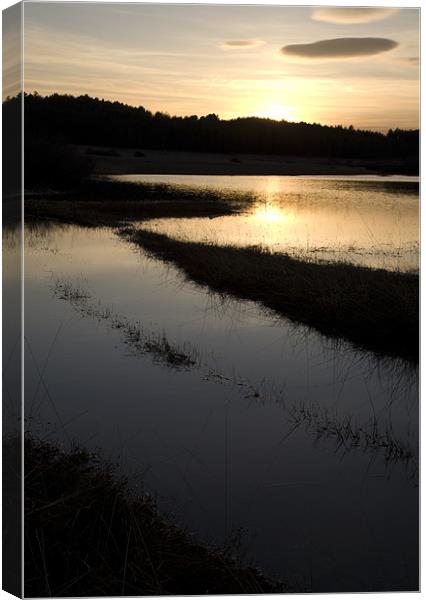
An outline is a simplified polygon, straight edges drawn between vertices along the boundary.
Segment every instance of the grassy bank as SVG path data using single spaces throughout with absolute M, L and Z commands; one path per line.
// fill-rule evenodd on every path
M 187 277 L 199 284 L 206 285 L 215 292 L 229 294 L 239 298 L 258 301 L 267 307 L 299 323 L 313 327 L 324 334 L 348 340 L 365 349 L 418 362 L 419 300 L 419 279 L 417 275 L 355 266 L 344 263 L 313 263 L 297 260 L 283 254 L 275 254 L 256 248 L 240 248 L 174 240 L 165 235 L 131 228 L 122 231 L 122 235 L 160 259 L 170 262 L 182 270 Z
M 160 514 L 153 500 L 148 495 L 132 493 L 125 479 L 118 478 L 112 467 L 101 462 L 96 457 L 81 449 L 65 452 L 53 445 L 25 437 L 25 595 L 31 597 L 147 595 L 171 594 L 182 595 L 253 593 L 282 591 L 280 587 L 270 582 L 256 569 L 242 565 L 226 551 L 213 549 L 201 543 L 188 533 L 174 526 L 171 520 Z
M 25 191 L 25 211 L 26 217 L 53 219 L 90 226 L 115 225 L 127 220 L 139 220 L 164 217 L 214 217 L 233 214 L 245 209 L 257 199 L 254 194 L 242 192 L 231 192 L 157 183 L 141 183 L 110 181 L 99 179 L 90 179 L 68 189 L 56 190 L 42 189 Z

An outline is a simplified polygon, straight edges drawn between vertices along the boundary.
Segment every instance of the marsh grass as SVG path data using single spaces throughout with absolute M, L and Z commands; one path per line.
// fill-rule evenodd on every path
M 145 328 L 139 321 L 133 322 L 115 312 L 111 307 L 92 300 L 91 294 L 86 289 L 87 280 L 78 280 L 74 283 L 63 278 L 52 277 L 52 290 L 59 299 L 66 300 L 82 315 L 107 322 L 111 328 L 121 331 L 124 343 L 136 354 L 151 354 L 156 362 L 165 364 L 170 367 L 180 369 L 200 368 L 205 370 L 204 380 L 232 386 L 242 392 L 245 398 L 261 399 L 267 396 L 265 381 L 263 380 L 258 384 L 252 382 L 233 371 L 229 375 L 216 368 L 211 368 L 202 353 L 188 342 L 178 345 L 169 341 L 165 331 L 159 332 Z
M 364 425 L 359 425 L 350 414 L 340 418 L 337 412 L 332 412 L 316 403 L 308 404 L 301 403 L 287 408 L 287 412 L 290 421 L 298 427 L 303 426 L 319 438 L 334 439 L 336 443 L 336 449 L 345 452 L 358 448 L 364 451 L 370 450 L 383 452 L 386 463 L 404 462 L 410 468 L 412 477 L 417 477 L 418 471 L 417 452 L 408 443 L 404 443 L 395 436 L 391 427 L 383 429 L 375 415 Z
M 74 303 L 80 302 L 81 303 L 85 302 L 90 296 L 88 292 L 81 286 L 81 282 L 78 286 L 73 285 L 70 281 L 55 279 L 53 288 L 56 295 L 59 299 L 69 300 Z
M 121 236 L 142 247 L 152 256 L 173 264 L 183 272 L 187 278 L 220 294 L 226 294 L 237 298 L 258 301 L 268 308 L 296 322 L 317 329 L 320 333 L 333 337 L 345 339 L 362 348 L 385 355 L 403 358 L 414 363 L 418 363 L 419 325 L 419 279 L 417 274 L 361 267 L 344 263 L 323 263 L 302 261 L 281 253 L 274 253 L 258 247 L 241 248 L 237 247 L 175 240 L 163 234 L 128 227 L 121 230 Z
M 74 282 L 55 277 L 52 290 L 59 299 L 66 300 L 82 315 L 108 323 L 110 327 L 121 331 L 124 343 L 137 355 L 151 354 L 155 362 L 177 370 L 199 369 L 205 372 L 202 380 L 228 386 L 245 399 L 262 403 L 271 402 L 281 405 L 283 412 L 283 425 L 289 424 L 298 428 L 304 426 L 306 431 L 318 438 L 334 440 L 337 449 L 346 452 L 357 450 L 383 452 L 386 463 L 402 462 L 409 466 L 413 477 L 417 476 L 418 471 L 417 454 L 412 447 L 395 437 L 390 426 L 385 428 L 373 414 L 367 426 L 359 426 L 351 416 L 341 416 L 316 403 L 306 404 L 302 402 L 288 405 L 284 391 L 271 386 L 264 378 L 259 382 L 254 382 L 233 371 L 226 373 L 218 368 L 211 368 L 200 351 L 187 342 L 179 346 L 171 343 L 164 332 L 147 331 L 140 323 L 132 323 L 126 318 L 113 311 L 111 307 L 91 301 L 91 296 L 85 286 L 87 280 Z
M 68 301 L 80 314 L 98 320 L 107 322 L 111 328 L 121 331 L 124 343 L 136 354 L 152 354 L 156 362 L 165 364 L 170 367 L 180 369 L 201 368 L 205 370 L 204 380 L 217 382 L 235 387 L 242 391 L 246 398 L 254 398 L 259 399 L 266 396 L 265 381 L 256 384 L 231 371 L 229 375 L 216 368 L 211 368 L 202 353 L 188 342 L 178 345 L 169 341 L 164 330 L 160 332 L 145 328 L 139 321 L 133 322 L 114 311 L 112 307 L 93 300 L 91 295 L 87 288 L 87 279 L 78 278 L 75 282 L 64 278 L 52 276 L 52 290 L 57 298 Z
M 143 595 L 187 595 L 279 592 L 284 586 L 268 581 L 258 570 L 239 561 L 228 544 L 224 549 L 211 547 L 195 539 L 193 535 L 175 526 L 170 517 L 160 513 L 153 498 L 142 491 L 131 490 L 127 480 L 119 476 L 113 465 L 104 462 L 97 456 L 77 446 L 66 452 L 54 444 L 37 440 L 27 434 L 25 438 L 25 597 L 52 597 Z
M 84 282 L 79 281 L 75 283 L 62 278 L 53 277 L 52 290 L 58 298 L 70 302 L 75 309 L 81 314 L 99 320 L 107 321 L 111 328 L 121 331 L 124 343 L 136 354 L 152 354 L 157 362 L 163 363 L 175 368 L 188 368 L 199 365 L 201 361 L 201 356 L 190 344 L 186 343 L 181 346 L 170 343 L 164 331 L 160 333 L 148 330 L 139 322 L 132 322 L 117 313 L 111 307 L 91 301 L 91 294 L 84 288 Z
M 46 190 L 29 191 L 25 192 L 25 216 L 41 219 L 53 219 L 90 226 L 111 225 L 118 225 L 130 220 L 140 220 L 167 217 L 215 217 L 235 214 L 247 209 L 256 199 L 256 195 L 251 193 L 204 189 L 197 187 L 172 185 L 161 183 L 146 183 L 122 182 L 105 179 L 90 179 L 68 190 Z
M 297 427 L 304 426 L 309 434 L 335 441 L 337 449 L 348 451 L 357 449 L 384 452 L 385 462 L 404 462 L 409 465 L 414 475 L 418 472 L 417 455 L 413 448 L 397 439 L 393 433 L 391 427 L 385 429 L 373 413 L 368 426 L 359 426 L 351 416 L 342 417 L 317 403 L 308 404 L 303 403 L 287 404 L 284 389 L 277 389 L 264 379 L 259 382 L 254 382 L 232 370 L 227 373 L 218 367 L 212 368 L 201 352 L 187 342 L 179 346 L 170 342 L 165 333 L 147 330 L 139 322 L 133 323 L 100 302 L 92 301 L 91 295 L 87 290 L 87 280 L 81 278 L 75 282 L 57 277 L 53 279 L 53 292 L 60 299 L 68 301 L 82 315 L 101 321 L 106 321 L 112 329 L 117 329 L 122 333 L 123 341 L 135 355 L 151 354 L 155 362 L 177 370 L 201 369 L 204 373 L 203 380 L 230 387 L 245 399 L 262 403 L 271 402 L 281 405 L 283 409 L 284 422 Z

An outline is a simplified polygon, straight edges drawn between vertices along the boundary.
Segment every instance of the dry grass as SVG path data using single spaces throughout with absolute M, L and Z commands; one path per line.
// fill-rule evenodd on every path
M 29 597 L 159 595 L 256 593 L 282 591 L 280 587 L 271 583 L 256 569 L 239 564 L 226 550 L 213 549 L 197 541 L 192 535 L 174 526 L 170 519 L 160 514 L 152 498 L 142 493 L 136 495 L 131 492 L 125 479 L 117 477 L 113 467 L 102 462 L 95 456 L 79 448 L 66 452 L 49 443 L 37 441 L 27 436 L 25 442 L 25 596 Z

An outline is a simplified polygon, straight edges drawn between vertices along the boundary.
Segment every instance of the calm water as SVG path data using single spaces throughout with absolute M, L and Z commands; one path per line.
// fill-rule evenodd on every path
M 418 268 L 419 238 L 419 206 L 418 177 L 347 176 L 327 177 L 251 176 L 126 175 L 117 177 L 122 180 L 164 182 L 223 189 L 253 191 L 258 194 L 259 200 L 245 215 L 224 217 L 213 219 L 169 219 L 150 222 L 149 228 L 183 239 L 239 245 L 258 245 L 311 259 L 344 260 L 352 263 L 384 268 L 405 270 Z
M 25 410 L 27 427 L 43 437 L 57 439 L 68 446 L 73 440 L 117 460 L 136 484 L 142 478 L 147 488 L 158 495 L 160 506 L 201 537 L 221 544 L 239 531 L 242 548 L 254 563 L 308 591 L 414 590 L 418 588 L 418 491 L 416 484 L 418 429 L 417 371 L 396 361 L 378 362 L 344 343 L 338 344 L 262 311 L 255 303 L 226 301 L 184 280 L 178 272 L 119 239 L 111 229 L 92 230 L 73 226 L 39 224 L 27 226 L 25 257 L 25 321 L 26 325 Z M 113 327 L 113 314 L 131 324 L 140 322 L 151 337 L 166 335 L 170 344 L 193 353 L 197 364 L 188 369 L 173 368 L 150 353 L 139 355 L 124 341 L 122 331 Z M 414 453 L 407 461 L 387 461 L 385 449 L 371 447 L 364 441 L 354 448 L 349 435 L 340 440 L 333 432 L 350 417 L 353 431 L 376 432 L 381 440 L 391 438 Z M 60 281 L 85 296 L 94 316 L 80 310 L 81 302 L 61 299 L 54 287 Z M 397 193 L 393 201 L 410 205 L 418 200 L 410 195 Z M 13 240 L 9 238 L 9 252 L 13 253 Z

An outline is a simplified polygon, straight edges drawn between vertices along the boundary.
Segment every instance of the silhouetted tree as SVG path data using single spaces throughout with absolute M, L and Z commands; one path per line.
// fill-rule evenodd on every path
M 378 160 L 387 159 L 406 160 L 411 157 L 413 164 L 418 163 L 419 145 L 419 130 L 389 130 L 387 134 L 341 126 L 325 126 L 315 123 L 276 121 L 264 118 L 250 117 L 222 120 L 215 114 L 200 116 L 180 117 L 158 112 L 153 114 L 142 106 L 136 107 L 91 97 L 87 95 L 77 96 L 54 94 L 44 97 L 34 93 L 25 95 L 24 103 L 25 117 L 25 134 L 34 138 L 45 138 L 61 143 L 116 146 L 164 150 L 180 150 L 206 152 L 247 153 L 308 156 Z M 10 109 L 17 100 L 13 98 L 4 103 L 4 110 Z

